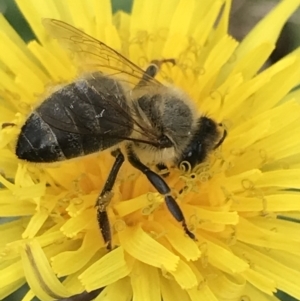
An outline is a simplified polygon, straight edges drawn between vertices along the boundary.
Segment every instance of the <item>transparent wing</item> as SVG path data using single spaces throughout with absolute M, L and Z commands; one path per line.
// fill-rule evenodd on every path
M 95 138 L 98 142 L 103 140 L 107 144 L 117 139 L 122 140 L 130 140 L 159 146 L 159 139 L 152 127 L 145 122 L 141 116 L 134 114 L 127 102 L 126 98 L 123 93 L 118 91 L 122 89 L 115 79 L 104 76 L 95 73 L 88 79 L 80 79 L 55 92 L 36 109 L 40 117 L 52 128 L 67 134 L 77 134 L 83 137 L 88 135 L 91 139 Z M 134 131 L 136 137 L 142 138 L 134 138 L 130 137 Z
M 58 40 L 61 45 L 71 51 L 79 68 L 87 72 L 96 71 L 100 71 L 109 76 L 114 76 L 120 80 L 125 82 L 133 88 L 143 80 L 143 85 L 162 86 L 159 82 L 152 77 L 147 75 L 143 70 L 116 51 L 107 45 L 70 25 L 62 21 L 54 19 L 43 19 L 42 22 L 48 33 Z

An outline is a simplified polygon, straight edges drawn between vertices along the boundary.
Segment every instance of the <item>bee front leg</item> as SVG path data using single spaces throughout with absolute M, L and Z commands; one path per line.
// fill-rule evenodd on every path
M 165 202 L 170 212 L 177 221 L 181 223 L 184 230 L 187 235 L 194 240 L 196 240 L 195 236 L 188 228 L 184 216 L 179 206 L 175 200 L 171 195 L 171 191 L 169 187 L 162 177 L 161 177 L 156 173 L 150 169 L 140 161 L 131 148 L 127 148 L 128 153 L 127 154 L 129 162 L 137 169 L 144 173 L 148 179 L 158 192 L 164 196 Z
M 176 64 L 176 63 L 175 59 L 164 59 L 160 60 L 152 60 L 147 68 L 144 73 L 143 76 L 135 88 L 143 86 L 147 81 L 149 78 L 150 77 L 154 78 L 156 76 L 160 69 L 162 64 L 166 63 L 170 63 L 174 65 Z
M 166 63 L 170 63 L 174 66 L 176 63 L 175 59 L 164 59 L 160 60 L 152 60 L 150 63 L 150 64 L 145 71 L 146 76 L 149 76 L 154 78 L 156 76 L 160 69 L 162 64 Z
M 107 249 L 110 250 L 112 249 L 111 239 L 112 241 L 110 225 L 106 209 L 111 200 L 113 195 L 112 190 L 118 173 L 124 161 L 124 156 L 119 148 L 111 153 L 116 159 L 109 174 L 102 191 L 97 199 L 95 206 L 97 209 L 97 218 L 101 233 L 105 243 L 107 244 Z

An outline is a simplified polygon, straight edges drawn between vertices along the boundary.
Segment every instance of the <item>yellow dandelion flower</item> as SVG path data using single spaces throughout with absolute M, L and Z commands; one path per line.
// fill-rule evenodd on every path
M 298 49 L 264 71 L 260 69 L 272 51 L 282 26 L 299 5 L 300 0 L 284 0 L 252 30 L 240 44 L 227 34 L 231 0 L 198 1 L 194 0 L 134 1 L 132 13 L 117 12 L 113 15 L 110 1 L 53 1 L 16 0 L 18 5 L 38 39 L 25 44 L 4 18 L 0 15 L 0 36 L 2 49 L 0 53 L 0 122 L 3 128 L 0 133 L 0 211 L 2 217 L 18 217 L 0 226 L 0 299 L 10 295 L 27 282 L 31 288 L 22 300 L 30 300 L 36 296 L 41 300 L 64 299 L 78 294 L 85 300 L 124 300 L 163 301 L 268 300 L 277 300 L 274 294 L 278 289 L 300 299 L 300 223 L 300 186 L 300 90 L 290 91 L 300 83 L 300 53 Z M 17 159 L 15 148 L 17 138 L 28 115 L 49 95 L 77 77 L 78 73 L 71 57 L 54 39 L 50 38 L 41 22 L 42 18 L 58 19 L 80 29 L 115 49 L 143 69 L 153 60 L 175 58 L 176 65 L 163 64 L 157 78 L 160 82 L 173 85 L 185 91 L 203 114 L 223 124 L 228 134 L 221 147 L 212 153 L 205 162 L 188 171 L 170 166 L 170 175 L 164 179 L 170 187 L 186 219 L 188 229 L 197 237 L 195 241 L 186 235 L 181 226 L 169 212 L 163 198 L 145 177 L 128 163 L 124 163 L 113 188 L 114 195 L 107 209 L 113 235 L 114 250 L 108 252 L 97 223 L 95 203 L 115 160 L 109 153 L 104 152 L 52 165 L 31 164 Z

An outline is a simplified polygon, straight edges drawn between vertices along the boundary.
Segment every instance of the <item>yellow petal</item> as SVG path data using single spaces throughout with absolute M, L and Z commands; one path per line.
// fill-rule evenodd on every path
M 298 280 L 300 276 L 300 272 L 291 268 L 287 267 L 280 262 L 278 262 L 269 256 L 262 253 L 251 247 L 240 243 L 233 246 L 234 251 L 241 256 L 244 256 L 251 264 L 254 270 L 275 281 L 277 285 L 277 288 L 283 290 L 289 294 L 299 299 L 300 295 L 300 289 L 299 285 Z
M 25 280 L 23 279 L 6 286 L 2 286 L 0 289 L 0 299 L 3 300 L 4 300 L 5 297 L 7 297 L 16 291 L 20 288 L 25 284 Z
M 180 253 L 186 260 L 195 260 L 199 259 L 201 255 L 201 251 L 199 249 L 196 243 L 188 237 L 183 234 L 182 228 L 181 226 L 177 226 L 177 227 L 171 223 L 167 221 L 164 221 L 164 228 L 166 232 L 165 236 L 176 251 Z
M 211 290 L 219 300 L 238 300 L 243 293 L 246 283 L 245 278 L 240 275 L 237 274 L 229 275 L 225 273 L 216 272 L 215 276 L 212 273 L 211 278 L 208 278 L 208 285 Z
M 241 274 L 246 278 L 246 280 L 258 289 L 263 292 L 267 294 L 272 296 L 276 291 L 276 282 L 271 278 L 265 276 L 258 272 L 253 270 L 254 269 L 249 269 Z
M 186 291 L 181 288 L 174 280 L 161 276 L 160 281 L 162 297 L 164 301 L 190 301 L 190 299 Z
M 217 240 L 216 242 L 212 237 L 206 237 L 209 238 L 203 241 L 199 241 L 200 246 L 205 246 L 207 247 L 208 255 L 207 253 L 208 258 L 207 259 L 210 264 L 226 272 L 231 273 L 237 273 L 242 272 L 248 269 L 248 264 L 243 260 L 237 256 L 232 252 L 228 250 L 222 246 L 217 244 Z
M 174 276 L 174 278 L 181 288 L 186 289 L 190 289 L 197 286 L 198 284 L 197 278 L 193 271 L 189 266 L 189 265 L 182 260 L 180 260 L 177 269 L 174 271 L 170 271 L 169 273 Z
M 248 220 L 241 218 L 236 230 L 237 239 L 244 242 L 257 246 L 268 248 L 281 250 L 285 250 L 291 252 L 300 252 L 300 239 L 295 239 L 291 238 L 287 235 L 283 235 L 279 233 L 261 228 L 252 223 Z
M 60 282 L 55 275 L 42 249 L 36 240 L 33 240 L 29 242 L 22 248 L 21 253 L 22 262 L 27 282 L 38 298 L 46 301 L 56 299 L 65 298 L 72 295 Z
M 218 301 L 217 297 L 215 296 L 206 283 L 202 283 L 204 284 L 200 284 L 199 287 L 188 290 L 187 291 L 190 297 L 191 301 L 197 301 L 201 300 L 212 301 Z
M 129 279 L 129 277 L 127 277 L 116 281 L 116 282 L 105 287 L 105 289 L 93 300 L 96 301 L 106 301 L 111 300 L 111 301 L 115 300 L 122 301 L 127 301 L 131 299 L 132 297 L 132 288 Z
M 85 266 L 96 252 L 103 246 L 103 244 L 100 239 L 95 239 L 99 234 L 99 230 L 95 229 L 87 232 L 85 236 L 81 246 L 78 250 L 72 251 L 67 251 L 59 254 L 52 258 L 51 259 L 52 267 L 56 274 L 60 277 L 72 274 L 76 272 Z
M 0 277 L 1 285 L 5 286 L 9 286 L 12 285 L 17 282 L 22 281 L 24 282 L 24 272 L 23 267 L 21 261 L 17 261 L 6 267 L 2 269 L 1 270 Z
M 81 214 L 77 216 L 71 218 L 65 223 L 61 229 L 61 230 L 65 235 L 69 237 L 73 237 L 75 236 L 81 231 L 89 228 L 91 224 L 95 222 L 95 219 L 92 218 L 96 215 L 95 209 L 89 209 L 87 210 L 86 210 Z M 100 235 L 99 234 L 99 239 L 101 239 Z
M 132 257 L 137 259 L 147 264 L 170 271 L 175 271 L 179 262 L 179 257 L 175 255 L 154 239 L 150 235 L 143 231 L 141 227 L 137 226 L 138 227 L 129 227 L 124 230 L 119 232 L 118 234 L 121 244 L 126 252 L 128 252 Z
M 80 275 L 79 278 L 87 291 L 91 291 L 98 288 L 111 284 L 123 278 L 129 274 L 131 269 L 130 263 L 126 261 L 123 247 L 118 247 L 104 256 L 93 264 Z
M 300 198 L 298 195 L 280 194 L 274 195 L 266 195 L 263 199 L 257 198 L 253 198 L 239 197 L 235 198 L 235 201 L 232 206 L 232 210 L 235 210 L 241 212 L 248 212 L 252 211 L 253 212 L 264 211 L 269 212 L 296 211 L 300 211 Z
M 300 188 L 300 170 L 298 169 L 293 169 L 291 170 L 279 170 L 263 173 L 262 177 L 257 181 L 256 186 L 258 187 L 271 186 L 275 186 L 287 188 Z
M 130 276 L 134 299 L 136 300 L 151 301 L 160 301 L 161 299 L 160 287 L 158 269 L 138 261 L 135 261 L 134 265 Z
M 254 300 L 265 301 L 282 301 L 274 296 L 270 296 L 265 294 L 254 287 L 250 284 L 247 284 L 245 289 L 243 293 L 243 297 L 247 299 L 248 298 L 250 297 L 254 299 Z
M 260 44 L 267 42 L 274 44 L 277 40 L 283 26 L 286 22 L 290 15 L 296 10 L 300 3 L 300 0 L 286 0 L 280 2 L 273 10 L 258 23 L 246 37 L 242 42 L 237 50 L 235 55 L 240 58 L 244 56 L 252 49 L 256 47 Z M 267 59 L 267 57 L 264 58 Z

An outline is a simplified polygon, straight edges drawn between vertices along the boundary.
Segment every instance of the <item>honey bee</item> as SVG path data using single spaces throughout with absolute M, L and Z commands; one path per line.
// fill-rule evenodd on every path
M 16 144 L 16 154 L 19 159 L 37 163 L 48 163 L 72 159 L 109 149 L 115 161 L 95 205 L 97 209 L 97 218 L 102 236 L 108 249 L 112 249 L 112 235 L 106 208 L 111 200 L 113 187 L 120 169 L 125 159 L 135 168 L 143 173 L 159 193 L 163 196 L 170 213 L 182 226 L 185 233 L 192 239 L 196 239 L 194 234 L 189 230 L 182 212 L 165 180 L 148 166 L 156 166 L 161 169 L 170 164 L 178 166 L 183 162 L 188 162 L 191 168 L 204 161 L 209 153 L 220 146 L 226 137 L 226 133 L 221 124 L 207 117 L 197 110 L 192 100 L 176 87 L 164 85 L 155 79 L 162 63 L 175 63 L 173 59 L 153 61 L 147 69 L 143 70 L 110 47 L 68 24 L 54 19 L 44 19 L 43 23 L 47 31 L 63 46 L 69 49 L 81 69 L 87 70 L 82 76 L 52 93 L 30 114 L 22 128 Z

